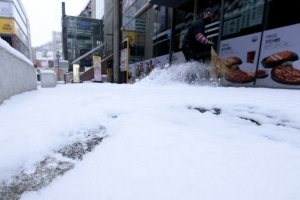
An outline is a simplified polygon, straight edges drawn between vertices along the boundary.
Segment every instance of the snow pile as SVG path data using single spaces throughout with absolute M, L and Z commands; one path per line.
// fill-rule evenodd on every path
M 209 72 L 209 66 L 205 64 L 197 62 L 191 62 L 189 63 L 181 63 L 172 65 L 168 65 L 163 68 L 155 68 L 150 75 L 144 78 L 142 82 L 154 82 L 158 84 L 165 84 L 172 83 L 170 84 L 179 83 L 187 83 L 195 85 L 209 85 L 213 84 L 213 80 L 210 79 Z

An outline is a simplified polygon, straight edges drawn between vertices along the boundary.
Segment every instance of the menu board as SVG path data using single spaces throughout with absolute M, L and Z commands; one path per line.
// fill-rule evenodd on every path
M 256 68 L 257 66 L 259 49 L 261 38 L 261 33 L 257 33 L 230 39 L 221 41 L 220 45 L 220 49 L 219 56 L 225 59 L 225 62 L 229 70 L 223 75 L 222 80 L 222 84 L 245 85 L 252 85 L 254 84 Z
M 264 6 L 264 0 L 237 0 L 233 1 L 227 1 L 225 4 L 224 24 L 223 25 L 223 36 L 240 32 L 241 30 L 242 29 L 250 27 L 261 24 L 262 23 Z
M 258 67 L 258 73 L 264 75 L 260 78 L 256 80 L 256 85 L 263 86 L 270 86 L 293 87 L 300 88 L 300 63 L 299 59 L 300 51 L 300 40 L 299 36 L 300 28 L 300 24 L 283 27 L 266 31 L 263 33 L 261 50 L 260 59 Z

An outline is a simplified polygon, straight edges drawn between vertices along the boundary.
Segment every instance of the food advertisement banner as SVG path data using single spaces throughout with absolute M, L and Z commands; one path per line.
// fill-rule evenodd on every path
M 138 62 L 134 64 L 135 66 L 135 77 L 141 79 L 149 75 L 154 68 L 155 66 L 154 67 L 155 58 L 151 58 L 153 59 L 149 59 L 142 61 Z
M 102 81 L 102 77 L 101 66 L 101 57 L 99 56 L 93 56 L 93 60 L 94 74 L 94 81 Z
M 226 40 L 221 41 L 220 45 L 220 49 L 219 56 L 225 58 L 225 62 L 229 70 L 223 75 L 222 80 L 222 84 L 239 85 L 254 85 L 256 71 L 258 59 L 259 50 L 261 38 L 261 33 L 257 33 L 244 36 Z
M 260 60 L 258 64 L 258 73 L 265 74 L 265 78 L 257 79 L 255 84 L 259 86 L 264 86 L 287 87 L 300 88 L 300 63 L 299 59 L 300 51 L 300 39 L 299 35 L 300 29 L 300 24 L 295 24 L 297 25 L 293 25 L 270 30 L 264 32 L 263 34 L 261 52 L 260 56 Z

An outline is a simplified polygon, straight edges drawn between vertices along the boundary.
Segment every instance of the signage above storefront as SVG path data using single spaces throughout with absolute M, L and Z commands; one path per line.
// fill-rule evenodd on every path
M 91 23 L 86 21 L 78 21 L 78 24 L 79 28 L 90 29 L 91 29 Z
M 7 33 L 12 34 L 10 33 L 15 33 L 15 30 L 13 25 L 14 21 L 14 20 L 6 18 L 0 18 L 0 33 Z

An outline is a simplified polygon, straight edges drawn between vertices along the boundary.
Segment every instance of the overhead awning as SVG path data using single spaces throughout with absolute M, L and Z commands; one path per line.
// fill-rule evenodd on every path
M 153 4 L 169 7 L 174 8 L 187 1 L 188 0 L 149 0 L 149 3 L 153 5 Z

